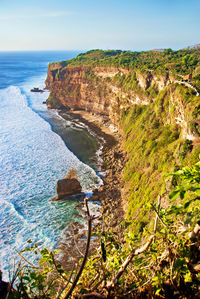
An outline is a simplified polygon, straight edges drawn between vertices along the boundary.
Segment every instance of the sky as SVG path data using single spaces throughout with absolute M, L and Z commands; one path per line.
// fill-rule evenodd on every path
M 200 19 L 199 15 L 200 7 L 200 0 L 111 0 L 0 0 L 0 51 L 29 50 L 72 50 L 107 49 L 142 50 L 161 48 L 167 48 L 178 49 L 193 45 L 200 43 Z

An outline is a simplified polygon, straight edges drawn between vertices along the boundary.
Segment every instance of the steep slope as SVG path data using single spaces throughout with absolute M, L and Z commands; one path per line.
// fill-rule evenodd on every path
M 49 65 L 46 87 L 51 90 L 47 103 L 49 108 L 56 108 L 70 110 L 85 110 L 94 114 L 103 116 L 104 120 L 116 125 L 124 139 L 123 146 L 128 153 L 129 159 L 125 167 L 123 175 L 124 186 L 123 191 L 124 197 L 128 203 L 128 209 L 127 218 L 131 223 L 133 230 L 142 230 L 149 220 L 148 203 L 156 201 L 159 194 L 163 196 L 163 204 L 168 205 L 165 201 L 168 190 L 171 183 L 166 184 L 165 173 L 178 168 L 184 165 L 196 162 L 200 151 L 200 130 L 199 126 L 200 98 L 198 90 L 188 79 L 184 78 L 185 71 L 189 70 L 196 73 L 200 63 L 198 51 L 184 52 L 173 54 L 170 49 L 167 53 L 150 53 L 136 58 L 141 60 L 140 64 L 135 66 L 136 55 L 127 62 L 126 52 L 110 51 L 108 55 L 100 51 L 92 51 L 80 55 L 74 60 Z M 177 74 L 177 64 L 187 59 L 187 64 L 179 65 L 179 73 Z M 150 65 L 154 59 L 156 67 L 149 69 Z M 117 66 L 116 59 L 121 59 Z M 174 62 L 169 65 L 169 60 Z M 160 64 L 158 59 L 160 54 Z

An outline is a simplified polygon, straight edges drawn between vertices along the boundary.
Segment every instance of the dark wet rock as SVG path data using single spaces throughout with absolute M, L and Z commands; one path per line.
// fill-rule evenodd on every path
M 79 181 L 78 182 L 77 174 L 76 170 L 73 169 L 72 168 L 64 179 L 58 180 L 56 188 L 57 193 L 57 197 L 52 200 L 56 200 L 63 199 L 69 195 L 80 194 L 82 190 L 82 188 Z
M 45 91 L 43 90 L 35 87 L 30 90 L 32 92 L 38 92 L 43 93 Z
M 63 180 L 58 180 L 57 184 L 57 188 L 58 199 L 61 199 L 65 197 L 70 195 L 77 194 L 81 193 L 82 189 L 80 184 L 78 180 L 76 179 L 61 179 Z

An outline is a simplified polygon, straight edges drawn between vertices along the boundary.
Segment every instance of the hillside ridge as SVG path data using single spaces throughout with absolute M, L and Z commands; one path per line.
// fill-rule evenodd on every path
M 75 59 L 49 64 L 46 85 L 50 92 L 47 104 L 49 108 L 60 109 L 66 111 L 86 111 L 102 119 L 102 123 L 106 124 L 110 123 L 117 128 L 123 140 L 122 144 L 123 150 L 127 152 L 128 160 L 122 173 L 123 182 L 122 193 L 128 203 L 127 219 L 133 218 L 133 227 L 140 227 L 141 223 L 148 223 L 150 216 L 146 211 L 146 202 L 155 201 L 160 192 L 167 199 L 164 173 L 178 168 L 198 160 L 200 140 L 199 114 L 200 110 L 199 84 L 200 52 L 196 50 L 186 50 L 174 51 L 167 49 L 160 53 L 151 51 L 147 52 L 111 51 L 94 50 L 78 55 Z

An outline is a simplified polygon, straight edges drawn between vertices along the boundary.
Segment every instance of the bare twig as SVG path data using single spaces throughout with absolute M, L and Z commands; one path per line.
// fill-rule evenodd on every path
M 98 280 L 100 276 L 100 272 L 98 271 L 97 275 L 95 276 L 91 282 L 90 281 L 89 288 L 91 289 L 92 284 L 96 281 L 98 281 Z
M 194 230 L 188 234 L 189 238 L 192 240 L 193 240 L 197 237 L 198 237 L 200 230 L 200 221 L 198 221 L 194 228 Z
M 133 249 L 130 254 L 122 265 L 120 269 L 119 270 L 116 275 L 111 282 L 108 282 L 107 287 L 109 289 L 113 288 L 117 283 L 123 273 L 131 261 L 132 261 L 133 257 L 138 255 L 144 252 L 148 249 L 151 244 L 153 240 L 154 237 L 153 234 L 145 245 L 138 249 L 137 250 Z
M 101 260 L 101 267 L 103 274 L 103 276 L 104 288 L 107 284 L 107 277 L 106 272 L 108 272 L 107 268 L 106 270 L 103 264 L 102 258 Z
M 58 268 L 55 260 L 54 257 L 53 253 L 51 251 L 51 255 L 53 263 L 58 274 L 66 281 L 68 281 L 68 278 L 67 278 L 60 272 Z
M 36 269 L 40 269 L 40 268 L 35 266 L 26 259 L 20 252 L 16 250 L 20 257 L 28 264 L 33 268 Z
M 102 278 L 99 280 L 98 281 L 95 285 L 95 287 L 94 285 L 92 289 L 91 287 L 91 292 L 93 292 L 104 280 L 104 278 Z
M 48 285 L 48 286 L 44 292 L 43 291 L 43 295 L 44 293 L 43 298 L 47 298 L 45 297 L 48 292 L 50 289 L 55 283 L 55 279 L 53 278 L 52 278 Z M 48 297 L 48 296 L 47 295 L 47 297 Z
M 96 298 L 105 299 L 108 297 L 95 292 L 92 292 L 84 295 L 82 295 L 82 298 Z
M 62 247 L 62 250 L 72 259 L 74 259 L 74 257 L 71 253 L 69 249 L 68 251 L 65 247 Z M 62 243 L 59 244 L 65 246 L 66 246 L 66 244 L 62 242 Z
M 158 216 L 159 214 L 161 202 L 161 197 L 159 194 L 158 199 L 158 207 L 157 212 L 159 213 L 156 213 L 156 215 L 154 225 L 154 235 L 156 233 L 157 229 Z
M 125 294 L 123 295 L 127 296 L 132 293 L 138 290 L 138 289 L 143 287 L 149 283 L 150 283 L 151 279 L 150 279 L 147 281 L 142 285 L 134 289 L 132 289 L 128 292 Z
M 161 222 L 164 226 L 168 228 L 168 226 L 166 224 L 159 215 L 159 213 L 153 204 L 151 202 L 151 205 L 156 213 Z
M 73 266 L 73 270 L 72 268 L 69 278 L 68 279 L 67 285 L 66 283 L 65 285 L 61 290 L 59 293 L 58 297 L 55 299 L 59 299 L 62 294 L 67 287 L 71 281 L 72 276 L 75 268 L 75 262 L 74 262 Z
M 23 282 L 23 278 L 21 275 L 20 282 L 21 280 L 21 285 L 24 292 L 24 294 L 27 299 L 31 299 L 31 297 L 29 297 L 28 293 L 27 293 Z
M 76 239 L 73 226 L 72 224 L 71 226 L 73 234 L 73 240 L 76 248 L 79 253 L 83 258 L 84 256 L 84 255 L 80 250 L 76 241 Z
M 86 209 L 88 220 L 88 234 L 86 248 L 85 254 L 80 268 L 74 280 L 70 289 L 64 298 L 66 299 L 70 297 L 73 291 L 76 286 L 79 279 L 85 266 L 87 260 L 90 244 L 92 228 L 92 220 L 96 217 L 91 216 L 90 213 L 88 205 L 88 198 L 85 198 L 84 202 L 86 207 Z
M 13 276 L 11 281 L 9 285 L 8 292 L 5 298 L 6 299 L 8 298 L 10 293 L 13 288 L 13 285 L 21 269 L 21 261 L 18 262 L 16 270 L 15 269 L 15 260 L 14 258 L 13 265 Z

